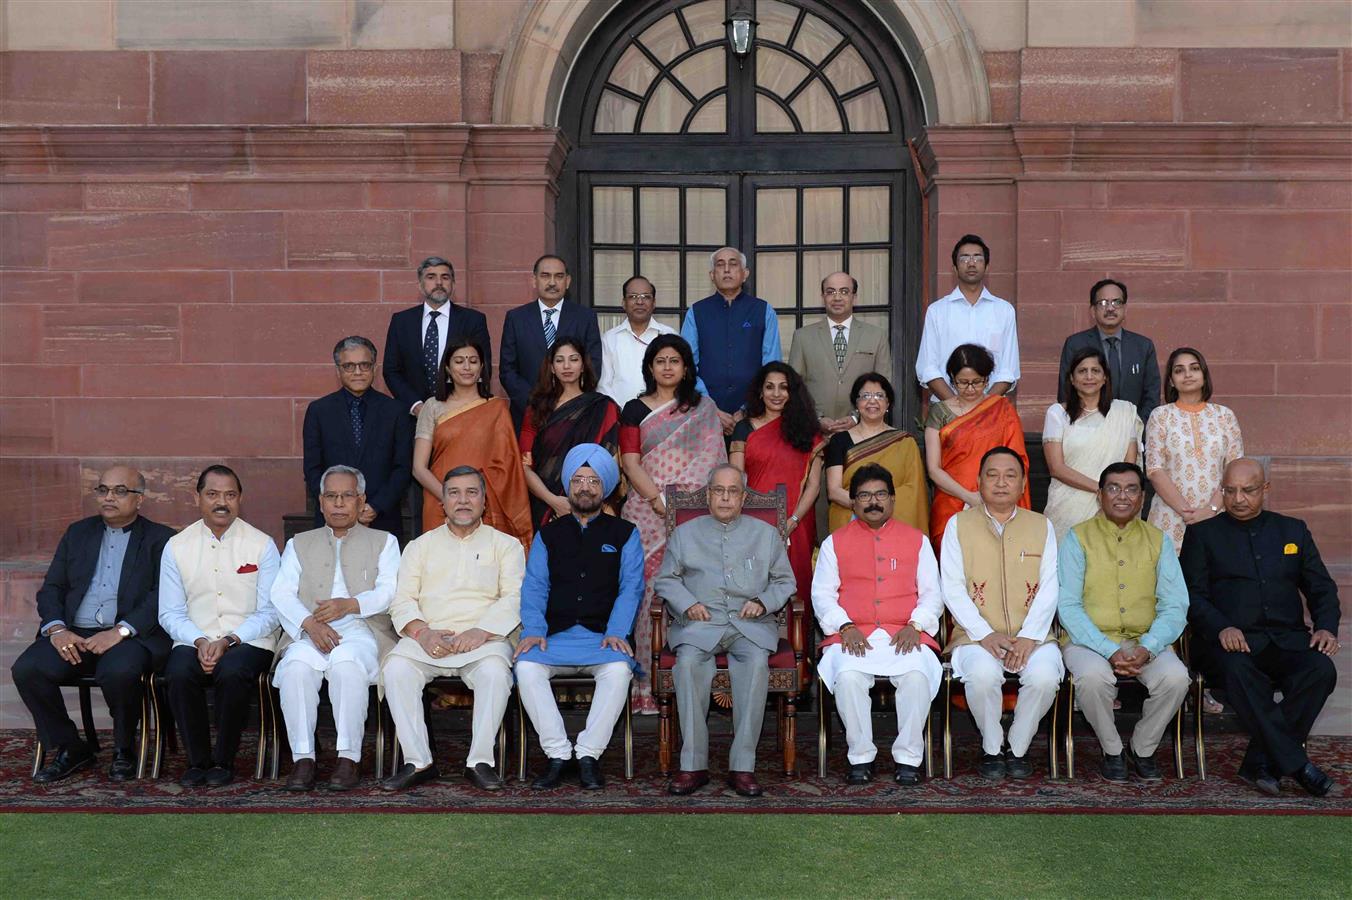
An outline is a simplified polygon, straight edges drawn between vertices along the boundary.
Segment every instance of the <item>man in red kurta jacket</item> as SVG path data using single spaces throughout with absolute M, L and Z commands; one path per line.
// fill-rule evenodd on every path
M 818 672 L 828 690 L 832 690 L 846 729 L 850 784 L 870 782 L 877 749 L 873 741 L 869 691 L 876 677 L 888 677 L 896 689 L 898 735 L 892 747 L 897 784 L 918 785 L 923 754 L 923 732 L 931 704 L 940 687 L 942 672 L 934 637 L 943 608 L 937 563 L 927 535 L 892 517 L 895 489 L 890 471 L 872 463 L 854 472 L 849 488 L 856 518 L 826 539 L 820 549 L 812 587 L 812 603 L 825 637 Z

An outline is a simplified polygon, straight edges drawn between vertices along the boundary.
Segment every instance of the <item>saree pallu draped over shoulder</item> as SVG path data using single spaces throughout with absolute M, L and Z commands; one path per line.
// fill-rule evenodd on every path
M 968 413 L 952 420 L 939 429 L 941 448 L 940 466 L 963 487 L 973 492 L 977 491 L 981 458 L 989 450 L 998 446 L 1008 446 L 1021 456 L 1026 474 L 1029 464 L 1021 422 L 1012 403 L 1003 396 L 989 396 Z M 936 487 L 930 513 L 930 537 L 937 556 L 947 521 L 965 507 L 965 502 Z M 1022 508 L 1032 509 L 1027 478 L 1025 488 L 1017 505 Z
M 788 514 L 792 514 L 801 499 L 811 468 L 826 444 L 819 434 L 815 439 L 811 450 L 803 451 L 792 446 L 784 437 L 781 417 L 751 431 L 745 440 L 744 463 L 748 485 L 751 489 L 762 492 L 773 491 L 779 483 L 786 486 Z M 812 555 L 816 542 L 816 513 L 811 509 L 789 536 L 788 557 L 795 576 L 799 598 L 810 608 L 809 600 L 812 576 Z
M 842 472 L 842 484 L 847 492 L 854 472 L 866 464 L 879 464 L 892 474 L 895 489 L 893 517 L 923 531 L 927 526 L 929 514 L 928 486 L 919 447 L 911 434 L 902 430 L 889 430 L 854 444 L 847 452 Z M 833 503 L 830 507 L 828 517 L 829 529 L 833 532 L 849 523 L 853 517 L 852 511 Z
M 507 402 L 499 397 L 477 401 L 447 413 L 436 420 L 428 468 L 439 481 L 453 468 L 463 465 L 472 466 L 483 473 L 487 488 L 484 522 L 494 528 L 517 538 L 528 551 L 532 537 L 530 507 L 520 452 Z M 446 518 L 441 498 L 424 490 L 422 529 L 426 532 L 445 524 Z

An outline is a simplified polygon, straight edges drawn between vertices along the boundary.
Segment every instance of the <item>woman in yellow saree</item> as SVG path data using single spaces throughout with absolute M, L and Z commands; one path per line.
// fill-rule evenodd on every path
M 865 464 L 874 463 L 881 465 L 892 473 L 895 490 L 893 518 L 907 523 L 923 532 L 927 529 L 928 511 L 928 489 L 918 445 L 910 433 L 891 426 L 891 410 L 895 401 L 894 389 L 888 380 L 880 373 L 866 373 L 858 377 L 851 389 L 851 399 L 859 418 L 858 425 L 830 437 L 825 453 L 825 471 L 830 504 L 828 518 L 829 530 L 833 532 L 849 522 L 853 515 L 848 486 L 853 473 Z

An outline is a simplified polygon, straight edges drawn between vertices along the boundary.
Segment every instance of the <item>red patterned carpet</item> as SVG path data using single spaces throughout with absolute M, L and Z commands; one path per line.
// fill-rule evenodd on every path
M 650 733 L 636 733 L 635 780 L 624 782 L 619 737 L 603 763 L 609 783 L 603 791 L 583 792 L 574 786 L 546 792 L 533 791 L 513 779 L 501 794 L 487 794 L 470 787 L 460 775 L 464 735 L 440 735 L 442 765 L 443 780 L 402 794 L 383 793 L 370 779 L 369 751 L 362 788 L 345 794 L 284 792 L 280 781 L 241 779 L 226 788 L 185 790 L 176 783 L 184 764 L 180 755 L 168 756 L 161 779 L 114 784 L 106 778 L 107 750 L 98 765 L 50 788 L 30 783 L 31 731 L 0 731 L 0 811 L 195 812 L 416 812 L 682 813 L 736 812 L 855 813 L 939 812 L 1352 814 L 1352 739 L 1312 738 L 1311 756 L 1339 783 L 1328 797 L 1315 800 L 1286 778 L 1280 798 L 1262 796 L 1233 778 L 1246 738 L 1230 732 L 1208 736 L 1208 780 L 1197 781 L 1191 750 L 1185 748 L 1185 780 L 1172 778 L 1172 751 L 1166 743 L 1157 757 L 1168 777 L 1155 787 L 1107 783 L 1097 775 L 1098 748 L 1092 736 L 1077 737 L 1077 780 L 1050 781 L 1046 776 L 1045 739 L 1031 749 L 1040 774 L 1026 782 L 990 782 L 975 774 L 976 746 L 967 736 L 959 741 L 953 781 L 938 776 L 913 789 L 899 788 L 890 780 L 890 763 L 879 762 L 881 779 L 868 786 L 854 787 L 843 784 L 844 759 L 838 735 L 827 779 L 816 777 L 815 722 L 800 732 L 799 778 L 789 780 L 768 770 L 776 754 L 769 726 L 758 757 L 765 796 L 755 800 L 739 798 L 719 780 L 727 749 L 727 735 L 713 734 L 714 782 L 695 797 L 669 797 L 655 766 L 655 741 Z M 247 734 L 238 769 L 252 773 L 253 737 Z M 325 777 L 332 763 L 332 753 L 320 755 L 321 775 Z M 532 741 L 532 764 L 539 764 L 538 748 Z M 889 734 L 879 722 L 879 739 Z M 289 765 L 283 755 L 282 778 Z

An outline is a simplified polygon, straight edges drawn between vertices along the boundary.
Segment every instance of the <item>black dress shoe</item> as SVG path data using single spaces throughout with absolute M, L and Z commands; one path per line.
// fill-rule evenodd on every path
M 561 784 L 567 760 L 550 758 L 547 769 L 531 782 L 531 789 L 546 790 L 556 788 Z
M 73 753 L 65 748 L 61 748 L 56 754 L 54 759 L 37 773 L 32 779 L 34 783 L 47 784 L 53 783 L 66 779 L 79 770 L 93 763 L 95 756 L 87 750 L 82 753 Z
M 184 773 L 179 780 L 179 784 L 183 787 L 200 787 L 206 785 L 206 778 L 207 770 L 199 767 L 190 767 Z
M 874 773 L 874 767 L 872 762 L 856 764 L 850 765 L 846 780 L 848 784 L 855 785 L 862 785 L 872 782 Z
M 117 750 L 111 763 L 108 772 L 110 780 L 117 782 L 123 782 L 133 779 L 136 773 L 136 759 L 131 751 Z
M 502 780 L 492 766 L 485 763 L 480 763 L 464 770 L 465 778 L 478 789 L 486 791 L 499 791 L 503 789 L 504 785 Z
M 1312 762 L 1307 762 L 1305 766 L 1292 775 L 1296 780 L 1311 796 L 1322 797 L 1328 794 L 1334 783 L 1331 778 Z
M 590 757 L 578 757 L 577 761 L 580 781 L 582 788 L 588 790 L 598 790 L 604 788 L 605 780 L 601 772 L 598 759 Z
M 1003 754 L 992 755 L 983 753 L 979 766 L 979 773 L 983 778 L 992 779 L 1001 779 L 1005 777 L 1007 770 Z
M 214 787 L 221 787 L 230 784 L 234 779 L 234 774 L 232 768 L 221 766 L 214 766 L 205 772 L 205 782 L 207 786 Z
M 1264 765 L 1258 765 L 1248 769 L 1241 767 L 1237 774 L 1237 778 L 1242 782 L 1267 795 L 1276 797 L 1280 795 L 1280 779 L 1276 776 Z
M 1142 781 L 1153 782 L 1158 782 L 1163 780 L 1160 770 L 1153 756 L 1143 757 L 1137 755 L 1128 747 L 1125 751 L 1126 760 L 1132 772 Z
M 379 782 L 380 788 L 387 791 L 398 791 L 407 789 L 438 778 L 440 773 L 434 763 L 421 770 L 416 769 L 412 763 L 405 763 L 395 774 Z
M 1125 751 L 1115 755 L 1103 754 L 1100 770 L 1102 777 L 1106 780 L 1116 782 L 1127 782 L 1128 778 L 1125 756 Z
M 894 780 L 897 784 L 904 786 L 915 786 L 919 784 L 921 780 L 919 767 L 907 764 L 897 763 L 895 767 Z
M 1005 764 L 1006 773 L 1010 778 L 1019 779 L 1025 779 L 1031 777 L 1033 773 L 1033 766 L 1026 756 L 1015 756 L 1010 752 L 1006 755 Z

